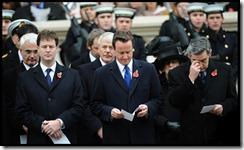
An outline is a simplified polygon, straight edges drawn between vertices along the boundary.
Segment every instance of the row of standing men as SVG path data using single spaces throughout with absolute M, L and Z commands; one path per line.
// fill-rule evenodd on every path
M 125 142 L 126 144 L 149 144 L 147 142 L 151 143 L 149 141 L 143 141 L 144 140 L 140 141 L 139 139 L 142 139 L 141 138 L 136 136 L 136 134 L 135 134 L 135 137 L 137 137 L 136 139 L 139 140 L 139 141 L 133 141 L 133 140 L 131 141 L 129 139 L 125 140 L 126 142 Z M 109 136 L 115 135 L 114 134 L 111 134 L 111 135 L 107 135 L 108 137 L 105 137 L 110 139 L 110 142 L 112 142 L 112 144 L 116 144 L 117 143 L 117 144 L 121 144 L 124 143 L 122 142 L 123 140 L 122 141 L 116 141 L 116 140 L 118 140 L 119 138 L 115 138 L 115 141 L 111 140 L 113 138 Z M 131 68 L 131 76 L 135 77 L 135 78 L 138 78 L 136 76 L 138 76 L 137 73 L 134 72 L 134 71 L 136 71 L 136 69 L 134 69 L 134 66 Z M 98 109 L 95 109 L 94 111 L 97 112 L 96 114 L 99 114 L 102 113 L 104 110 L 101 110 L 99 111 L 99 108 L 101 109 L 101 108 L 104 108 L 101 106 L 101 107 L 98 107 Z M 143 107 L 139 109 L 142 110 L 142 111 L 145 110 L 145 111 L 149 111 L 147 109 L 149 109 L 149 108 L 145 108 L 145 106 L 143 105 L 139 107 Z M 116 110 L 114 110 L 115 111 L 115 115 L 114 116 L 116 118 L 116 117 L 119 117 L 120 119 L 121 115 L 118 114 L 116 114 L 119 113 Z M 126 110 L 130 111 L 130 112 L 135 109 L 134 107 L 136 107 L 136 106 L 130 106 L 134 108 L 126 108 Z M 107 59 L 110 58 L 111 56 L 109 56 L 108 54 L 104 54 L 105 56 L 104 56 L 106 58 L 107 57 Z M 54 134 L 54 133 L 52 134 L 50 133 L 51 135 L 53 135 L 53 136 L 58 136 L 58 134 L 59 132 L 58 132 Z M 129 136 L 126 133 L 123 134 L 122 133 L 118 134 L 119 135 L 121 134 L 121 135 L 124 135 L 125 134 L 125 137 Z M 81 74 L 87 72 L 87 69 L 84 70 L 84 71 L 81 71 Z M 102 85 L 100 85 L 97 87 L 98 89 L 97 90 L 100 91 L 101 90 L 99 87 Z M 46 130 L 48 130 L 48 127 L 45 128 L 45 123 L 43 125 L 44 127 L 43 128 L 45 128 Z M 85 139 L 87 139 L 87 137 L 84 138 L 82 141 L 84 142 Z M 92 67 L 93 68 L 93 71 L 95 71 L 94 68 L 96 68 L 96 67 Z M 122 17 L 119 17 L 117 18 L 118 19 L 118 18 L 125 18 L 122 16 Z M 93 77 L 88 74 L 88 77 Z M 87 82 L 87 81 L 93 81 L 90 79 L 86 81 Z M 125 124 L 125 126 L 128 126 L 128 125 L 126 125 L 126 124 L 128 124 L 128 123 L 124 123 Z M 129 132 L 128 134 L 133 134 L 133 132 L 132 133 Z M 133 68 L 133 74 L 132 74 L 132 68 Z M 110 83 L 110 81 L 107 81 L 107 83 Z M 111 125 L 108 125 L 107 129 Z M 140 76 L 141 72 L 138 73 Z M 104 116 L 105 118 L 108 118 L 106 117 L 107 115 Z M 102 58 L 102 56 L 100 55 L 100 58 Z M 89 92 L 84 92 L 84 93 L 89 93 Z M 200 144 L 196 142 L 195 144 Z M 115 131 L 111 132 L 114 133 L 114 132 L 116 133 Z M 130 135 L 130 137 L 132 136 L 133 137 L 133 135 Z M 132 84 L 134 84 L 132 80 Z M 144 135 L 148 137 L 148 135 Z M 61 72 L 62 72 L 62 69 L 61 69 Z M 123 76 L 123 73 L 122 73 L 122 76 Z M 107 77 L 104 77 L 104 78 L 107 78 Z M 143 83 L 140 83 L 140 84 L 143 84 Z M 88 84 L 88 85 L 91 85 L 91 84 Z M 124 96 L 121 96 L 121 97 L 124 97 Z M 99 103 L 99 106 L 100 106 L 100 103 Z M 94 106 L 97 106 L 98 104 Z M 128 110 L 128 109 L 131 109 L 131 110 Z M 100 116 L 102 117 L 103 115 Z M 59 73 L 58 71 L 57 73 Z M 56 79 L 55 77 L 54 79 Z M 120 80 L 119 78 L 118 80 Z M 154 81 L 153 83 L 155 83 Z M 100 84 L 102 84 L 101 82 Z M 157 82 L 156 84 L 158 84 Z M 114 87 L 113 85 L 112 87 Z M 115 91 L 115 93 L 117 92 Z M 99 96 L 99 94 L 97 96 Z M 98 113 L 97 111 L 99 111 Z M 50 117 L 51 119 L 52 117 Z M 64 123 L 66 125 L 66 123 Z M 142 127 L 142 129 L 144 128 Z M 115 130 L 117 130 L 117 128 Z M 131 128 L 130 130 L 132 130 Z M 86 129 L 85 131 L 87 131 Z M 47 133 L 48 131 L 46 131 Z M 152 131 L 152 133 L 154 132 Z M 137 63 L 134 63 L 137 64 Z M 150 110 L 151 110 L 151 107 Z M 52 116 L 51 114 L 50 115 Z M 63 120 L 63 117 L 62 120 Z M 68 125 L 67 125 L 68 128 Z M 128 127 L 125 127 L 128 128 Z M 120 130 L 123 131 L 123 130 Z M 52 131 L 49 131 L 52 132 Z M 137 133 L 137 132 L 134 132 Z M 57 134 L 57 135 L 54 135 Z M 98 137 L 95 137 L 98 138 Z M 134 139 L 134 138 L 131 138 Z M 132 50 L 133 48 L 131 50 Z M 129 63 L 127 62 L 129 64 Z M 140 64 L 141 62 L 139 64 Z M 111 69 L 113 69 L 111 68 Z M 54 70 L 56 70 L 54 69 Z M 149 70 L 151 70 L 149 69 Z M 136 73 L 134 74 L 134 73 Z M 57 82 L 58 83 L 58 81 Z M 145 91 L 145 89 L 144 90 Z M 52 130 L 50 129 L 50 130 Z M 140 130 L 138 129 L 138 130 Z M 141 135 L 141 136 L 143 136 Z

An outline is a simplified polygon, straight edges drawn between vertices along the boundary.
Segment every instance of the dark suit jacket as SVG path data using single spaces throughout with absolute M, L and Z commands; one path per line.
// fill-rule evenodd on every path
M 26 69 L 23 64 L 21 64 L 4 72 L 2 80 L 3 81 L 2 88 L 2 97 L 3 95 L 2 101 L 3 103 L 1 111 L 2 109 L 3 111 L 3 124 L 2 128 L 3 138 L 3 144 L 6 145 L 11 145 L 20 144 L 19 135 L 20 133 L 24 133 L 22 131 L 22 126 L 16 116 L 15 104 L 16 90 L 17 81 L 18 75 L 22 72 L 26 71 Z
M 206 82 L 204 87 L 198 77 L 193 85 L 188 76 L 189 72 L 190 62 L 176 68 L 169 72 L 169 80 L 170 84 L 169 99 L 172 105 L 177 108 L 181 111 L 181 125 L 183 134 L 182 139 L 182 145 L 217 145 L 221 144 L 218 136 L 221 131 L 218 130 L 221 119 L 225 116 L 235 108 L 237 103 L 237 98 L 235 85 L 233 81 L 233 75 L 230 66 L 220 63 L 210 61 L 209 66 L 207 70 L 207 77 Z M 223 107 L 223 116 L 218 116 L 210 113 L 200 114 L 202 107 L 206 105 L 211 105 L 213 104 L 221 104 Z M 213 70 L 217 70 L 217 76 L 213 75 Z
M 82 85 L 83 87 L 83 98 L 86 109 L 90 112 L 91 112 L 90 109 L 91 96 L 93 92 L 92 87 L 92 86 L 94 79 L 94 73 L 96 69 L 102 66 L 100 60 L 98 59 L 97 58 L 94 62 L 88 63 L 80 66 L 78 71 L 79 71 L 80 76 Z M 83 124 L 81 124 L 79 129 L 80 131 L 80 133 L 78 137 L 79 139 L 79 144 L 101 144 L 101 140 L 97 135 L 96 131 L 103 126 L 102 125 L 102 124 L 98 117 L 91 113 L 90 113 L 88 117 L 86 117 L 91 119 L 89 120 L 93 120 L 92 124 L 89 124 L 90 128 L 92 128 L 92 130 L 91 131 L 87 130 L 87 126 L 86 128 Z
M 44 120 L 52 120 L 58 118 L 62 119 L 66 128 L 62 130 L 72 144 L 76 144 L 76 131 L 77 123 L 84 114 L 84 108 L 81 102 L 82 94 L 82 88 L 78 72 L 72 69 L 65 68 L 57 63 L 57 65 L 53 80 L 51 87 L 49 89 L 47 82 L 41 69 L 40 65 L 27 71 L 20 74 L 17 87 L 16 107 L 18 114 L 18 118 L 28 127 L 28 131 L 27 144 L 52 144 L 50 138 L 43 133 L 41 133 L 41 125 Z M 57 73 L 62 73 L 62 77 L 60 78 L 57 77 Z
M 142 61 L 137 60 L 133 60 L 133 72 L 138 71 L 139 75 L 138 77 L 133 77 L 132 82 L 131 90 L 129 91 L 127 90 L 126 85 L 115 61 L 103 67 L 97 69 L 95 73 L 95 78 L 94 82 L 93 95 L 92 109 L 100 118 L 103 122 L 103 136 L 104 144 L 153 144 L 155 141 L 155 135 L 154 131 L 153 118 L 157 112 L 159 103 L 160 85 L 158 77 L 155 69 L 152 65 Z M 111 112 L 112 108 L 123 109 L 131 113 L 141 104 L 145 104 L 148 106 L 149 114 L 148 118 L 144 117 L 140 118 L 135 117 L 132 123 L 124 119 L 111 119 Z
M 146 60 L 146 53 L 145 42 L 143 38 L 142 37 L 142 36 L 137 35 L 133 34 L 134 41 L 134 45 L 135 51 L 133 53 L 133 58 L 142 60 Z
M 82 53 L 80 57 L 78 58 L 80 59 L 77 59 L 73 62 L 71 64 L 71 68 L 78 70 L 80 65 L 85 64 L 91 62 L 89 55 L 89 54 L 88 50 L 87 52 Z

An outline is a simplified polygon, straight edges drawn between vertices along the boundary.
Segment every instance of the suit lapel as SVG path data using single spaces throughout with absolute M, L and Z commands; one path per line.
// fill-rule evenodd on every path
M 102 65 L 99 59 L 96 59 L 92 64 L 92 69 L 95 70 L 100 67 L 102 66 Z
M 60 65 L 57 63 L 56 69 L 53 77 L 53 81 L 50 88 L 50 92 L 57 86 L 64 77 L 65 75 L 65 71 L 64 67 Z
M 216 77 L 214 77 L 210 74 L 216 69 L 217 69 L 215 65 L 210 61 L 209 64 L 209 66 L 207 70 L 207 76 L 205 88 L 205 92 L 210 91 L 208 90 L 212 84 L 213 85 L 214 85 L 214 81 Z
M 127 92 L 128 92 L 127 87 L 122 76 L 118 67 L 116 61 L 113 61 L 110 67 L 110 70 L 113 76 L 118 83 L 122 88 L 123 89 Z
M 141 64 L 140 65 L 138 61 L 134 60 L 133 61 L 133 66 L 132 79 L 132 83 L 130 93 L 131 96 L 133 93 L 134 92 L 139 80 L 140 80 L 141 69 L 142 65 Z
M 40 63 L 39 65 L 32 69 L 31 70 L 33 74 L 34 77 L 38 82 L 44 89 L 49 90 L 49 87 L 46 80 L 45 81 L 45 77 L 40 66 Z

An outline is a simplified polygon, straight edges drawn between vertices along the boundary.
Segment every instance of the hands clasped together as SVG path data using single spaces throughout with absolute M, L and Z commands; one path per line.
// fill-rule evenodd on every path
M 62 125 L 60 121 L 56 119 L 57 120 L 52 120 L 46 121 L 48 120 L 43 121 L 43 122 L 41 126 L 41 131 L 46 134 L 50 137 L 52 137 L 56 139 L 60 139 L 62 137 L 62 133 L 61 128 Z

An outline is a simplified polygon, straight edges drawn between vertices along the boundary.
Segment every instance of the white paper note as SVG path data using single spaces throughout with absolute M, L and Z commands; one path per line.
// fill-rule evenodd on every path
M 72 144 L 70 142 L 64 133 L 61 131 L 62 133 L 62 137 L 60 139 L 56 139 L 52 137 L 50 137 L 53 143 L 56 144 Z
M 203 114 L 201 113 L 206 113 L 212 110 L 213 109 L 215 105 L 206 105 L 208 106 L 204 106 L 201 111 L 200 113 Z
M 132 114 L 122 109 L 121 111 L 124 116 L 124 119 L 131 121 L 133 121 L 134 115 L 135 114 Z
M 27 144 L 27 135 L 26 134 L 24 135 L 20 135 L 20 144 Z

